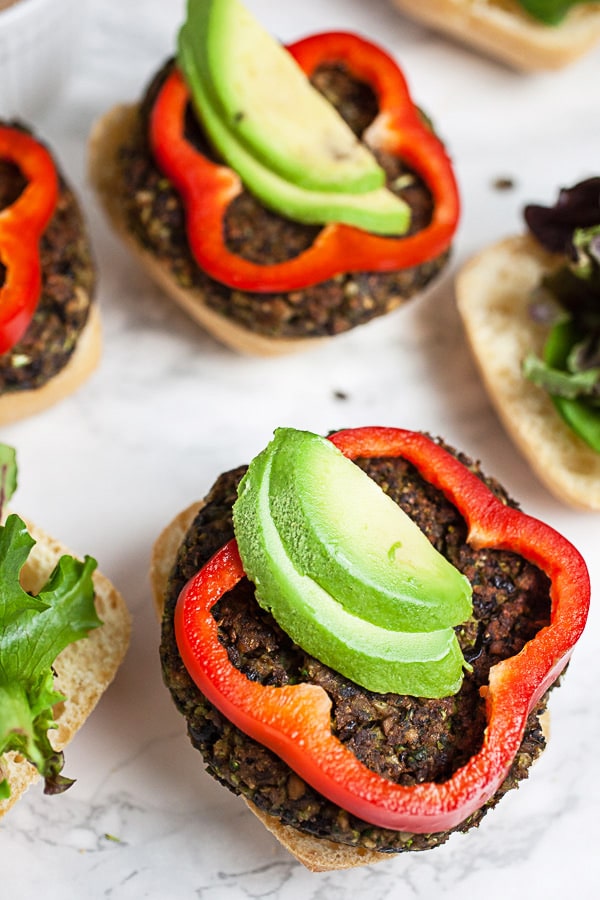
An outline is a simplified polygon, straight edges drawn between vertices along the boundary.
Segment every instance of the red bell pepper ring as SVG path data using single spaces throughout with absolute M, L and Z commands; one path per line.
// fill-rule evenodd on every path
M 184 136 L 185 111 L 189 100 L 189 91 L 180 73 L 175 70 L 166 80 L 153 107 L 150 119 L 150 141 L 156 161 L 183 199 L 186 210 L 186 227 L 190 249 L 199 266 L 216 280 L 233 288 L 258 292 L 290 291 L 321 282 L 340 274 L 355 271 L 391 271 L 417 266 L 442 254 L 449 248 L 459 217 L 458 190 L 450 161 L 441 142 L 424 123 L 410 96 L 404 76 L 392 58 L 378 47 L 353 34 L 335 32 L 315 35 L 287 47 L 308 76 L 322 63 L 343 61 L 352 74 L 370 84 L 377 96 L 380 111 L 363 136 L 371 146 L 402 157 L 424 180 L 433 195 L 434 209 L 431 223 L 414 235 L 396 238 L 378 236 L 345 224 L 331 223 L 322 228 L 313 244 L 306 250 L 288 261 L 267 265 L 254 263 L 230 251 L 226 244 L 223 224 L 227 207 L 243 188 L 240 178 L 232 169 L 212 162 L 191 146 Z
M 399 786 L 366 768 L 330 731 L 330 699 L 320 686 L 305 683 L 275 687 L 252 682 L 232 665 L 218 637 L 216 623 L 210 611 L 214 603 L 245 576 L 235 541 L 230 541 L 184 586 L 175 611 L 175 632 L 182 660 L 199 689 L 238 728 L 276 753 L 302 778 L 329 800 L 362 819 L 380 827 L 417 833 L 430 833 L 452 829 L 485 804 L 502 784 L 518 751 L 530 711 L 564 668 L 584 627 L 589 606 L 590 586 L 586 565 L 575 548 L 549 526 L 501 502 L 483 482 L 450 453 L 422 434 L 391 428 L 363 428 L 339 432 L 330 438 L 348 458 L 402 456 L 415 465 L 423 477 L 440 489 L 462 514 L 468 526 L 468 541 L 476 548 L 493 547 L 514 551 L 541 568 L 551 578 L 552 620 L 517 654 L 491 667 L 488 686 L 481 691 L 486 701 L 487 726 L 482 748 L 446 782 Z
M 21 130 L 7 126 L 0 126 L 0 160 L 15 164 L 28 182 L 17 199 L 10 205 L 0 210 L 0 262 L 5 269 L 4 278 L 0 288 L 0 354 L 10 350 L 22 337 L 30 323 L 40 298 L 42 280 L 39 241 L 54 212 L 58 196 L 58 176 L 50 153 L 31 136 Z

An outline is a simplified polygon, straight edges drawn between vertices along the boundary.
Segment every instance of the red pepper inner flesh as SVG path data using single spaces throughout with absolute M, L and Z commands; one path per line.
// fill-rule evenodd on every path
M 425 182 L 432 194 L 434 209 L 431 223 L 419 232 L 402 238 L 380 237 L 350 226 L 333 223 L 325 226 L 309 248 L 290 260 L 270 265 L 257 264 L 241 257 L 227 248 L 223 225 L 227 207 L 243 188 L 238 175 L 226 166 L 214 163 L 190 145 L 184 137 L 185 112 L 189 101 L 189 91 L 179 72 L 174 70 L 163 85 L 153 108 L 150 121 L 150 140 L 157 163 L 181 195 L 186 209 L 186 226 L 190 248 L 199 266 L 217 281 L 237 289 L 260 292 L 289 291 L 309 286 L 349 271 L 391 271 L 417 266 L 442 254 L 448 249 L 457 225 L 459 213 L 458 190 L 450 161 L 441 142 L 424 123 L 410 96 L 404 77 L 396 64 L 383 50 L 355 35 L 339 32 L 316 35 L 287 47 L 309 77 L 321 63 L 342 62 L 355 77 L 368 83 L 375 91 L 379 104 L 379 113 L 363 137 L 373 147 L 403 158 Z
M 223 547 L 183 589 L 175 611 L 175 631 L 180 654 L 192 679 L 213 704 L 240 729 L 275 752 L 317 791 L 347 811 L 377 826 L 416 833 L 430 833 L 454 828 L 491 798 L 507 774 L 520 745 L 528 715 L 566 663 L 586 621 L 590 589 L 586 565 L 574 547 L 551 528 L 500 501 L 483 482 L 450 453 L 422 434 L 391 428 L 365 428 L 339 432 L 330 438 L 348 458 L 402 456 L 409 461 L 460 510 L 469 528 L 469 542 L 477 548 L 492 547 L 517 552 L 545 571 L 551 580 L 552 620 L 516 655 L 492 667 L 486 697 L 487 728 L 481 750 L 444 783 L 424 783 L 408 787 L 397 785 L 369 770 L 331 732 L 329 699 L 322 688 L 308 683 L 273 687 L 250 681 L 230 663 L 225 647 L 218 640 L 216 623 L 210 611 L 215 602 L 244 576 L 235 540 Z
M 18 129 L 0 126 L 0 160 L 16 165 L 28 183 L 13 202 L 0 210 L 0 261 L 2 276 L 0 280 L 0 353 L 7 352 L 20 340 L 30 323 L 40 298 L 42 279 L 39 241 L 53 214 L 58 196 L 58 178 L 53 161 L 48 151 L 28 134 Z

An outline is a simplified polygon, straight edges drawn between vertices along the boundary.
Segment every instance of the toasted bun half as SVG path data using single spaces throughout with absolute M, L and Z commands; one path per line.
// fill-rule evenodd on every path
M 133 128 L 138 112 L 138 105 L 120 105 L 111 109 L 95 123 L 90 136 L 89 145 L 88 168 L 89 178 L 112 227 L 129 250 L 156 283 L 204 329 L 225 345 L 238 352 L 260 356 L 275 356 L 305 350 L 329 339 L 325 337 L 297 338 L 274 338 L 255 333 L 224 317 L 207 306 L 201 291 L 197 289 L 184 289 L 161 262 L 151 253 L 143 248 L 132 236 L 125 223 L 118 160 L 119 149 L 125 144 Z
M 58 657 L 54 666 L 56 673 L 55 686 L 67 699 L 55 708 L 56 730 L 50 733 L 51 741 L 56 750 L 61 750 L 67 745 L 95 707 L 102 694 L 112 681 L 129 645 L 131 625 L 130 616 L 121 595 L 104 575 L 96 571 L 93 576 L 96 594 L 95 599 L 97 613 L 103 624 L 90 632 L 89 636 L 69 645 Z M 65 546 L 31 523 L 27 523 L 29 532 L 36 542 L 22 571 L 22 583 L 25 590 L 38 592 L 47 580 L 61 555 L 72 553 Z M 4 815 L 27 789 L 32 784 L 40 778 L 36 768 L 13 751 L 3 757 L 3 763 L 11 789 L 11 797 L 0 802 L 0 816 Z
M 394 5 L 409 16 L 448 34 L 518 69 L 527 70 L 557 69 L 567 65 L 590 50 L 600 39 L 600 3 L 592 2 L 573 8 L 559 26 L 548 26 L 527 15 L 515 0 L 392 0 Z
M 67 364 L 55 375 L 50 378 L 43 386 L 33 389 L 21 390 L 0 394 L 0 425 L 8 424 L 38 413 L 60 401 L 75 391 L 89 377 L 99 364 L 102 348 L 102 339 L 100 315 L 96 305 L 92 303 L 86 325 L 78 337 L 75 348 Z
M 301 832 L 294 827 L 282 824 L 280 820 L 261 811 L 251 802 L 244 800 L 249 809 L 287 850 L 310 871 L 329 871 L 373 864 L 389 858 L 389 854 L 346 845 L 314 837 Z M 202 501 L 193 504 L 178 514 L 159 536 L 154 546 L 151 559 L 150 578 L 156 611 L 159 618 L 162 616 L 168 579 L 179 547 L 199 510 L 204 505 Z
M 470 261 L 459 273 L 456 283 L 457 303 L 475 359 L 492 402 L 506 429 L 540 480 L 558 498 L 577 508 L 600 510 L 600 455 L 593 450 L 570 429 L 558 414 L 549 395 L 520 375 L 522 360 L 529 351 L 541 353 L 546 329 L 533 321 L 528 311 L 531 291 L 537 286 L 542 275 L 558 264 L 558 260 L 543 250 L 529 236 L 514 236 L 486 249 Z

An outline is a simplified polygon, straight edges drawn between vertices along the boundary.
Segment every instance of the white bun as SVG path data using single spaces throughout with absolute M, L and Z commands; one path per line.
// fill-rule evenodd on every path
M 457 303 L 475 359 L 492 402 L 506 429 L 540 480 L 556 496 L 576 508 L 600 510 L 600 456 L 576 435 L 558 414 L 547 392 L 531 383 L 521 375 L 521 362 L 528 352 L 541 353 L 547 329 L 534 322 L 528 312 L 531 292 L 539 282 L 542 275 L 557 265 L 558 259 L 543 251 L 529 236 L 515 236 L 483 250 L 460 271 L 456 283 Z
M 90 181 L 113 228 L 120 238 L 149 274 L 151 278 L 203 328 L 223 344 L 238 352 L 261 356 L 275 356 L 304 350 L 326 341 L 328 337 L 296 338 L 273 338 L 255 333 L 226 318 L 206 305 L 201 291 L 182 288 L 166 267 L 132 237 L 125 224 L 118 160 L 119 149 L 125 144 L 133 129 L 138 110 L 137 105 L 120 105 L 111 109 L 95 123 L 90 136 L 88 167 Z
M 69 645 L 59 656 L 54 665 L 56 673 L 55 688 L 68 698 L 55 709 L 56 730 L 50 732 L 51 743 L 56 750 L 63 750 L 91 713 L 103 693 L 113 679 L 129 645 L 131 624 L 129 614 L 123 599 L 108 579 L 96 570 L 94 577 L 96 612 L 104 624 L 90 632 L 89 636 Z M 38 592 L 46 581 L 61 555 L 70 552 L 66 547 L 30 523 L 26 524 L 36 543 L 22 571 L 22 583 L 25 590 Z M 32 784 L 41 777 L 36 768 L 13 751 L 4 755 L 2 762 L 11 788 L 11 797 L 0 802 L 0 816 L 4 815 L 27 789 Z
M 373 864 L 390 858 L 388 854 L 333 842 L 308 835 L 291 826 L 283 825 L 278 819 L 259 810 L 252 802 L 245 801 L 248 807 L 285 848 L 300 862 L 311 871 L 329 871 Z M 179 513 L 159 536 L 154 546 L 151 561 L 150 578 L 156 611 L 159 617 L 162 616 L 169 575 L 174 564 L 177 551 L 200 508 L 204 502 L 198 502 Z
M 527 70 L 557 69 L 569 64 L 592 48 L 600 39 L 600 3 L 594 2 L 574 7 L 559 26 L 548 26 L 538 22 L 524 12 L 514 0 L 407 0 L 391 0 L 395 6 L 413 18 L 444 32 L 518 69 Z
M 102 340 L 100 316 L 96 305 L 92 302 L 87 322 L 79 336 L 74 350 L 67 364 L 41 387 L 27 390 L 17 390 L 0 395 L 0 425 L 5 425 L 35 414 L 57 403 L 76 390 L 88 378 L 98 365 L 101 356 Z

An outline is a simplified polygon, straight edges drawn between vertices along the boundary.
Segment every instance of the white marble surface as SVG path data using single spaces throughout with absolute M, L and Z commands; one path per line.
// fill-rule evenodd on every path
M 41 112 L 35 125 L 51 141 L 83 198 L 99 265 L 105 348 L 101 368 L 78 394 L 36 418 L 5 429 L 1 437 L 18 448 L 22 482 L 14 505 L 81 553 L 91 552 L 125 595 L 134 616 L 133 644 L 116 681 L 68 750 L 65 772 L 78 780 L 69 793 L 50 799 L 33 787 L 0 825 L 0 896 L 14 900 L 112 898 L 331 900 L 348 897 L 458 900 L 483 892 L 488 900 L 509 896 L 597 898 L 600 879 L 596 835 L 600 803 L 598 611 L 594 609 L 562 689 L 552 697 L 552 741 L 529 780 L 487 817 L 480 829 L 426 854 L 398 857 L 372 868 L 333 874 L 310 874 L 280 849 L 239 802 L 207 777 L 162 684 L 157 655 L 158 629 L 151 609 L 147 571 L 151 544 L 170 516 L 203 494 L 220 471 L 250 459 L 280 423 L 322 432 L 341 425 L 382 424 L 430 430 L 481 459 L 487 472 L 500 478 L 528 511 L 559 527 L 586 555 L 595 588 L 599 588 L 599 516 L 569 510 L 540 487 L 502 430 L 476 377 L 453 302 L 452 273 L 480 245 L 519 228 L 519 210 L 526 200 L 551 201 L 558 186 L 598 172 L 600 143 L 598 51 L 563 73 L 526 77 L 513 73 L 407 23 L 382 0 L 305 0 L 300 4 L 247 0 L 270 30 L 287 40 L 325 28 L 352 28 L 379 40 L 402 61 L 416 99 L 432 114 L 455 159 L 465 208 L 451 267 L 434 289 L 402 310 L 301 357 L 266 360 L 239 357 L 217 345 L 165 300 L 114 239 L 97 209 L 85 178 L 85 138 L 94 119 L 115 102 L 133 99 L 172 48 L 183 0 L 91 0 L 76 74 L 61 97 Z M 500 193 L 491 186 L 498 175 L 515 179 L 515 189 Z

